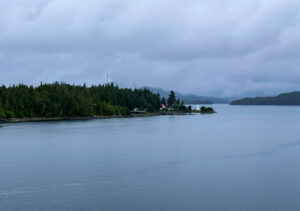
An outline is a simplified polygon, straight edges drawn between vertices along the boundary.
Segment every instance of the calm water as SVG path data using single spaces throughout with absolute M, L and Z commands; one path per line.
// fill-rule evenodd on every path
M 214 115 L 168 116 L 146 118 L 37 123 L 7 124 L 0 128 L 0 210 L 114 210 L 119 211 L 168 210 L 172 211 L 183 210 L 207 210 L 252 211 L 300 210 L 300 107 L 278 107 L 274 106 L 256 107 L 234 107 L 226 105 L 214 105 L 218 113 Z

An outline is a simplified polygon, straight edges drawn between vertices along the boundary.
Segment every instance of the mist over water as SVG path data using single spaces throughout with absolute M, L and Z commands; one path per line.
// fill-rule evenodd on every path
M 165 116 L 143 118 L 50 122 L 34 123 L 4 124 L 0 131 L 0 210 L 126 210 L 130 211 L 151 210 L 227 210 L 234 211 L 299 210 L 300 204 L 300 132 L 299 128 L 300 116 L 300 107 L 276 106 L 243 106 L 213 105 L 218 114 L 210 115 Z

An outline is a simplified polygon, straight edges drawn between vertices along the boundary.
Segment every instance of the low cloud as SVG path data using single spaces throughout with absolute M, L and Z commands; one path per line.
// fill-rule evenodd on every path
M 273 95 L 285 91 L 300 90 L 300 43 L 300 3 L 296 0 L 254 0 L 250 1 L 230 0 L 169 0 L 161 1 L 155 0 L 133 1 L 61 0 L 41 0 L 13 1 L 3 0 L 0 5 L 0 84 L 26 83 L 37 84 L 41 81 L 49 82 L 56 81 L 95 84 L 106 82 L 106 73 L 109 73 L 109 79 L 125 86 L 152 86 L 205 95 L 224 96 L 236 96 Z

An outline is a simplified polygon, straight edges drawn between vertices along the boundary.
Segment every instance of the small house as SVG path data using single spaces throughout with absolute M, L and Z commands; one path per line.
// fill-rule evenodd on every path
M 165 104 L 161 104 L 161 106 L 160 110 L 166 110 L 166 108 L 167 108 Z

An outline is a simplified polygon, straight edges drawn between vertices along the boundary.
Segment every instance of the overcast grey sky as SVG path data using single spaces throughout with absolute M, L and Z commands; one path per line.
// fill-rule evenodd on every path
M 93 84 L 105 83 L 107 71 L 110 79 L 126 86 L 151 86 L 204 95 L 221 96 L 238 96 L 271 95 L 287 91 L 300 90 L 300 0 L 129 0 L 0 0 L 0 84 L 13 84 L 18 83 L 37 84 L 41 81 L 49 82 L 62 81 Z

